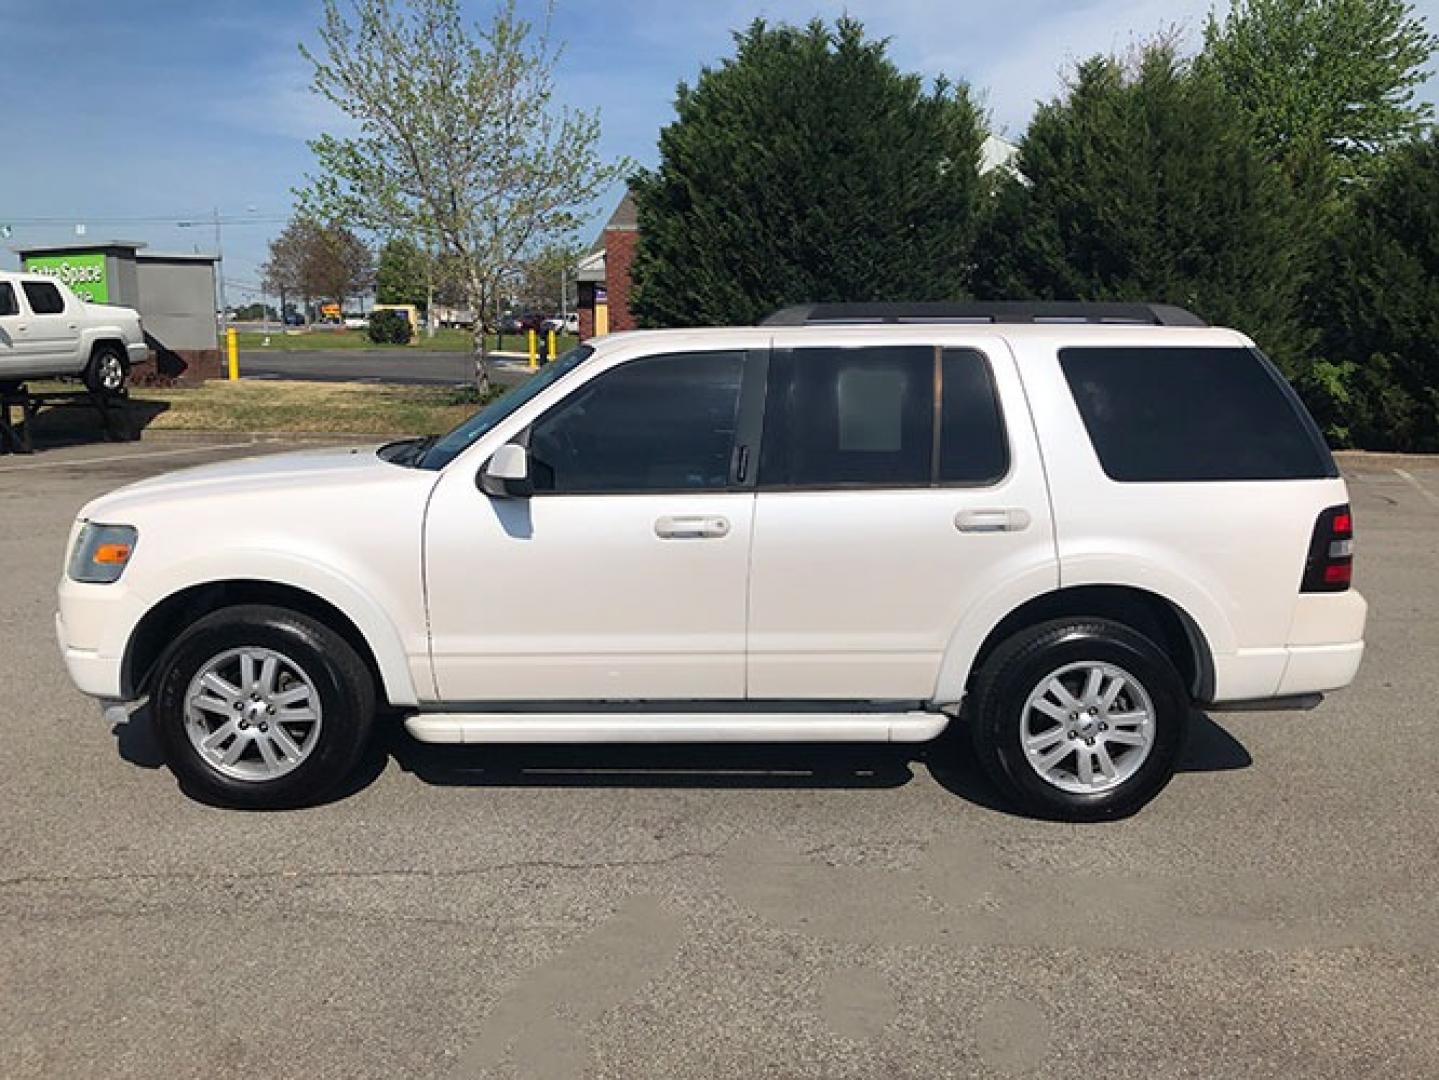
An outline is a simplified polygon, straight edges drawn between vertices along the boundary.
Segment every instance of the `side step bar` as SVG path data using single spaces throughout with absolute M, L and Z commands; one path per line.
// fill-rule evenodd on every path
M 721 743 L 744 742 L 865 742 L 920 743 L 936 738 L 950 722 L 948 714 L 928 712 L 852 713 L 797 712 L 793 713 L 570 713 L 422 713 L 406 718 L 405 727 L 420 742 L 454 744 L 534 743 Z

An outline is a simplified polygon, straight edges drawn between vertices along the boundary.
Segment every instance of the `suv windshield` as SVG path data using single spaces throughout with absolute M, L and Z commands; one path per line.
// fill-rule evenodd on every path
M 433 442 L 415 464 L 419 468 L 434 470 L 441 469 L 501 421 L 584 362 L 594 351 L 591 346 L 581 345 L 570 350 L 523 383 L 515 387 L 480 410 L 466 421 Z

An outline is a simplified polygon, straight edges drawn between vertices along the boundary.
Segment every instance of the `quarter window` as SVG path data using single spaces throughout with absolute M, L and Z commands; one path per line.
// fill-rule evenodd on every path
M 1059 361 L 1105 474 L 1119 482 L 1235 481 L 1324 478 L 1338 473 L 1318 430 L 1295 394 L 1257 351 L 1240 347 L 1062 348 Z
M 25 281 L 22 285 L 33 313 L 37 315 L 59 314 L 64 312 L 65 308 L 64 298 L 56 285 L 46 282 Z
M 729 483 L 744 357 L 740 351 L 666 355 L 630 362 L 595 378 L 534 424 L 528 444 L 535 492 L 560 494 L 625 493 L 724 489 Z

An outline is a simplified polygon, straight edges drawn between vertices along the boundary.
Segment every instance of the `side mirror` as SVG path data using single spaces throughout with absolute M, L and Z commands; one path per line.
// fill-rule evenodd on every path
M 524 446 L 511 442 L 500 447 L 486 464 L 480 475 L 480 488 L 484 493 L 493 497 L 504 498 L 528 497 L 534 490 L 529 475 L 529 466 L 527 450 Z

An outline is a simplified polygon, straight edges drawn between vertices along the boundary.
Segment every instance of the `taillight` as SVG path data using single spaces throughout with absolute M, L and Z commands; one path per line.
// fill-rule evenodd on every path
M 1328 508 L 1319 515 L 1313 533 L 1301 585 L 1301 592 L 1340 592 L 1349 589 L 1352 580 L 1353 535 L 1352 515 L 1348 504 Z

